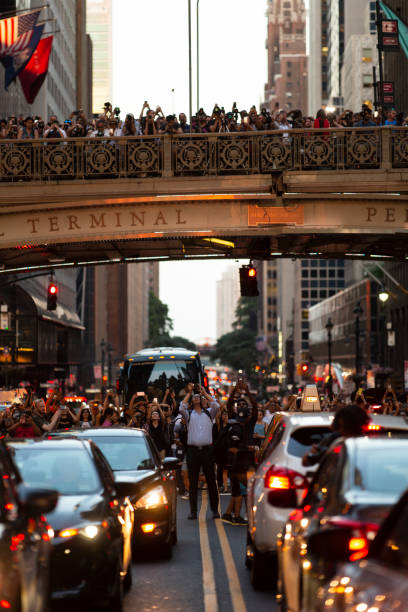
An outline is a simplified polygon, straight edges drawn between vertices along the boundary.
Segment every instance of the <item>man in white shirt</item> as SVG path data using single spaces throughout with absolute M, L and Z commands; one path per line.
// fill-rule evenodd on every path
M 189 383 L 187 387 L 187 394 L 181 403 L 179 411 L 183 416 L 187 425 L 187 462 L 190 486 L 189 490 L 190 514 L 188 518 L 192 520 L 197 519 L 197 502 L 198 484 L 200 469 L 202 467 L 207 483 L 211 508 L 214 519 L 220 518 L 218 509 L 219 501 L 218 489 L 216 482 L 212 443 L 212 436 L 213 422 L 220 408 L 219 403 L 200 386 Z M 204 399 L 210 403 L 208 409 L 203 406 Z

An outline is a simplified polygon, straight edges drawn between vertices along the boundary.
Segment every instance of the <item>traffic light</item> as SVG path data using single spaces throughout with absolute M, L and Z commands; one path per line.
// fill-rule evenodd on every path
M 48 287 L 47 300 L 47 310 L 51 311 L 56 310 L 57 306 L 58 292 L 58 287 L 52 282 L 51 281 Z
M 305 363 L 302 363 L 301 366 L 301 371 L 304 375 L 308 373 L 310 368 L 309 364 Z
M 251 265 L 247 265 L 241 267 L 239 271 L 240 275 L 240 282 L 241 296 L 246 297 L 251 297 L 259 295 L 257 280 L 257 272 L 256 268 Z

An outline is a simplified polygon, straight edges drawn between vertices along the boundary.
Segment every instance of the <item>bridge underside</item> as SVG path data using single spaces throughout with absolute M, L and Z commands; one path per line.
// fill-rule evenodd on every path
M 165 237 L 66 243 L 51 245 L 37 245 L 1 250 L 2 272 L 24 272 L 27 268 L 34 269 L 38 267 L 65 267 L 71 265 L 92 265 L 155 260 L 183 260 L 203 258 L 266 260 L 276 258 L 318 258 L 377 259 L 406 259 L 408 252 L 407 234 L 343 234 L 339 235 L 323 234 L 286 233 L 270 235 L 258 234 L 242 235 L 221 234 L 216 236 L 171 236 Z

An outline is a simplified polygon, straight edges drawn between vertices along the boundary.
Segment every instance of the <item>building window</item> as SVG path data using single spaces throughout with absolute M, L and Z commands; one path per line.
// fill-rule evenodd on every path
M 305 280 L 304 279 L 301 283 L 302 288 L 308 288 L 309 284 L 309 281 Z
M 306 260 L 302 260 L 301 263 L 301 267 L 303 268 L 307 268 L 308 266 L 308 261 Z
M 309 272 L 308 270 L 302 270 L 302 278 L 308 278 Z
M 307 330 L 309 329 L 309 325 L 308 321 L 302 321 L 301 326 L 302 330 Z
M 302 340 L 308 340 L 308 333 L 309 332 L 306 331 L 302 332 Z
M 317 270 L 311 270 L 311 278 L 317 278 Z
M 317 290 L 312 290 L 311 293 L 311 298 L 313 299 L 317 299 L 318 295 L 318 294 Z
M 301 346 L 302 350 L 308 350 L 308 342 L 306 342 L 302 341 Z
M 308 298 L 308 291 L 306 290 L 302 290 L 302 298 Z
M 363 87 L 372 87 L 372 75 L 368 74 L 363 74 L 363 75 L 362 79 Z

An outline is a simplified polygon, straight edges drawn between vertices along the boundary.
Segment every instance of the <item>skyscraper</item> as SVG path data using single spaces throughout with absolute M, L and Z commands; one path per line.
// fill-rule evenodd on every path
M 268 25 L 267 39 L 266 43 L 268 55 L 268 80 L 265 86 L 265 103 L 271 110 L 276 106 L 287 109 L 305 109 L 307 104 L 307 69 L 306 46 L 306 14 L 303 0 L 269 0 L 267 9 Z
M 3 116 L 13 114 L 38 115 L 46 119 L 52 114 L 56 115 L 61 122 L 68 117 L 79 103 L 85 112 L 89 112 L 91 106 L 89 85 L 91 81 L 90 66 L 90 59 L 91 49 L 85 28 L 85 0 L 49 0 L 47 7 L 42 9 L 40 20 L 46 20 L 44 28 L 44 36 L 51 33 L 55 33 L 50 57 L 48 75 L 34 103 L 30 105 L 26 102 L 20 85 L 18 81 L 11 85 L 8 92 L 0 91 L 0 106 Z M 45 6 L 42 0 L 17 0 L 7 3 L 7 10 L 1 3 L 0 16 L 4 12 L 34 8 Z M 4 78 L 4 68 L 0 65 L 0 83 Z
M 101 113 L 104 105 L 107 101 L 112 102 L 112 0 L 87 0 L 87 30 L 92 39 L 93 51 L 93 113 Z
M 216 328 L 217 338 L 232 331 L 232 326 L 235 320 L 235 314 L 240 294 L 239 281 L 239 271 L 237 265 L 230 265 L 223 273 L 221 278 L 217 282 L 217 296 L 216 315 L 217 319 L 216 324 Z

